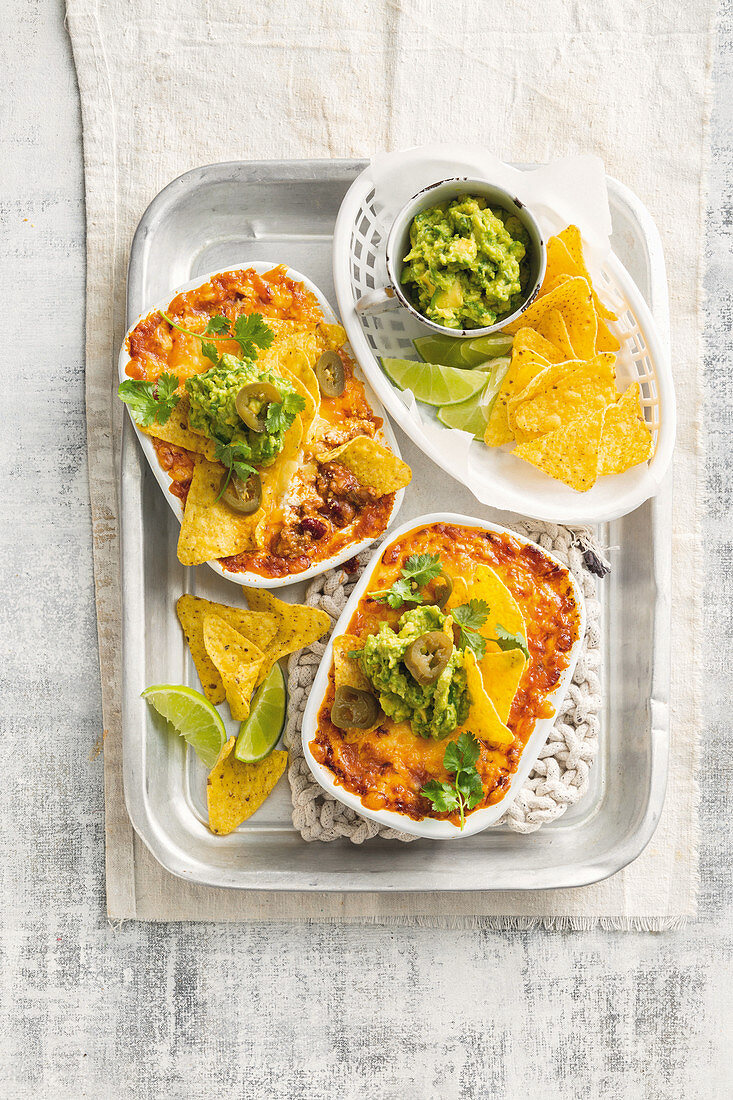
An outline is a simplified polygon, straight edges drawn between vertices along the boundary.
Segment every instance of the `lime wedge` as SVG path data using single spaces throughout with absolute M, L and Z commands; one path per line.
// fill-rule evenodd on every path
M 444 426 L 469 432 L 477 439 L 483 439 L 486 427 L 486 419 L 480 404 L 482 392 L 473 396 L 466 401 L 442 407 L 437 411 L 437 418 Z
M 513 344 L 513 336 L 502 333 L 493 333 L 486 336 L 462 340 L 460 350 L 466 364 L 471 367 L 477 366 L 487 360 L 507 355 Z
M 514 337 L 500 332 L 481 337 L 471 338 L 459 338 L 440 336 L 431 336 L 419 337 L 413 341 L 415 348 L 426 362 L 464 369 L 471 369 L 479 366 L 487 360 L 507 354 L 512 346 Z
M 425 362 L 465 369 L 466 363 L 461 352 L 462 339 L 440 336 L 425 336 L 417 338 L 413 342 L 417 351 L 422 357 Z
M 284 679 L 280 665 L 276 662 L 255 694 L 253 699 L 249 716 L 242 722 L 233 755 L 240 761 L 252 763 L 262 760 L 272 751 L 280 737 L 285 721 L 287 698 Z
M 226 740 L 226 733 L 223 721 L 214 706 L 199 692 L 182 685 L 163 685 L 148 686 L 141 694 L 158 713 L 168 720 L 175 729 L 192 747 L 206 768 L 211 771 Z
M 383 358 L 382 363 L 385 371 L 390 378 L 400 389 L 411 389 L 416 399 L 434 406 L 443 406 L 465 401 L 484 387 L 486 380 L 485 375 L 441 365 L 394 358 Z

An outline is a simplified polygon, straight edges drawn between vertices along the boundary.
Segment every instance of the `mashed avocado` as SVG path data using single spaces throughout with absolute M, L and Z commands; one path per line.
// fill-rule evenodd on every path
M 294 386 L 272 371 L 259 369 L 255 362 L 225 353 L 217 365 L 203 373 L 187 379 L 186 386 L 190 401 L 189 422 L 192 428 L 223 444 L 236 444 L 241 450 L 242 458 L 246 456 L 253 466 L 267 466 L 272 464 L 282 448 L 284 435 L 292 417 L 276 431 L 254 432 L 246 426 L 237 412 L 235 402 L 237 394 L 243 385 L 254 382 L 267 382 L 274 385 L 284 400 L 288 394 L 296 394 Z
M 490 326 L 511 313 L 521 304 L 528 279 L 528 270 L 525 261 L 529 245 L 528 235 L 518 219 L 500 208 L 489 208 L 485 199 L 466 195 L 423 211 L 414 218 L 410 228 L 411 249 L 404 258 L 401 279 L 405 291 L 417 309 L 430 320 L 445 327 L 458 329 Z
M 425 686 L 418 684 L 406 667 L 402 659 L 409 645 L 424 633 L 443 629 L 447 617 L 434 605 L 418 607 L 405 612 L 400 618 L 397 632 L 383 621 L 378 633 L 367 638 L 364 648 L 358 654 L 359 665 L 378 693 L 380 705 L 385 714 L 396 722 L 409 720 L 416 735 L 441 739 L 446 737 L 465 721 L 469 708 L 462 652 L 454 648 L 449 662 L 435 683 Z

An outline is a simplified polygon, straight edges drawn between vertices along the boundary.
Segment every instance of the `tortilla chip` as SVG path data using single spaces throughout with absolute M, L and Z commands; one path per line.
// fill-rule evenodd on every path
M 188 418 L 190 406 L 188 395 L 183 394 L 171 413 L 169 419 L 164 425 L 154 424 L 148 427 L 139 427 L 143 433 L 176 446 L 181 447 L 192 452 L 203 454 L 212 461 L 215 457 L 215 445 L 214 441 L 200 433 L 195 432 L 189 427 Z
M 209 817 L 209 827 L 216 835 L 226 835 L 234 831 L 237 826 L 254 814 L 270 794 L 285 770 L 288 754 L 284 751 L 273 751 L 263 760 L 256 763 L 244 763 L 236 759 L 233 754 L 236 738 L 232 736 L 223 747 L 216 763 L 207 780 L 207 798 Z
M 604 417 L 606 413 L 605 408 L 586 418 L 581 418 L 533 441 L 518 444 L 512 452 L 516 457 L 528 462 L 550 476 L 563 482 L 579 492 L 587 491 L 596 483 L 599 445 Z
M 512 334 L 517 332 L 520 327 L 532 327 L 563 350 L 562 346 L 554 335 L 555 325 L 550 321 L 548 330 L 548 316 L 556 310 L 560 312 L 565 323 L 569 340 L 574 352 L 574 358 L 589 359 L 595 352 L 597 320 L 589 284 L 583 277 L 568 278 L 547 294 L 535 300 L 524 312 L 519 319 L 506 327 L 505 331 Z
M 534 329 L 524 327 L 519 329 L 514 339 L 512 351 L 532 351 L 550 363 L 561 362 L 564 356 L 560 349 Z
M 588 415 L 613 403 L 617 398 L 613 355 L 598 355 L 588 362 L 559 364 L 548 367 L 532 381 L 509 407 L 509 419 L 518 440 L 524 442 L 548 433 L 580 417 Z
M 339 350 L 346 343 L 347 335 L 345 329 L 339 324 L 331 324 L 320 321 L 317 325 L 317 330 L 324 342 L 325 346 L 325 350 Z
M 562 357 L 566 360 L 579 358 L 572 344 L 563 315 L 557 310 L 551 310 L 542 319 L 538 320 L 538 326 L 547 338 L 551 340 L 560 348 Z
M 291 364 L 299 365 L 315 376 L 307 361 L 306 357 L 300 352 L 290 351 L 283 354 L 279 361 L 278 370 L 292 385 L 305 402 L 305 407 L 299 417 L 301 424 L 302 442 L 307 442 L 310 436 L 313 423 L 317 415 L 320 402 L 320 398 L 316 401 L 303 378 L 299 377 L 291 368 Z
M 612 332 L 598 310 L 599 301 L 588 276 L 586 280 L 590 288 L 593 301 L 593 307 L 596 313 L 597 330 L 596 335 L 596 351 L 619 351 L 620 343 L 618 339 Z M 548 289 L 552 290 L 573 276 L 567 275 L 560 275 Z
M 339 461 L 349 468 L 361 484 L 373 489 L 380 496 L 400 490 L 410 483 L 412 475 L 410 467 L 393 453 L 389 447 L 367 436 L 358 436 L 329 452 L 326 461 Z
M 226 696 L 224 685 L 218 670 L 206 651 L 203 632 L 204 617 L 213 614 L 217 615 L 266 654 L 269 646 L 275 636 L 277 628 L 276 617 L 267 613 L 232 607 L 185 593 L 176 602 L 176 610 L 204 692 L 209 701 L 216 705 L 223 702 Z
M 621 396 L 616 404 L 607 409 L 601 436 L 598 460 L 598 475 L 621 473 L 631 467 L 650 458 L 653 448 L 652 435 L 644 420 L 640 400 L 640 387 L 638 382 L 629 386 Z
M 499 650 L 496 627 L 499 623 L 506 631 L 526 637 L 526 626 L 524 616 L 514 596 L 495 571 L 487 565 L 479 565 L 471 577 L 454 579 L 454 587 L 446 606 L 446 612 L 465 604 L 471 599 L 482 600 L 489 606 L 489 613 L 486 621 L 478 630 L 487 642 L 487 653 Z
M 267 612 L 277 620 L 277 632 L 266 654 L 267 660 L 263 662 L 257 683 L 262 681 L 274 662 L 284 656 L 310 645 L 321 637 L 329 630 L 331 623 L 330 617 L 325 611 L 304 605 L 287 603 L 273 596 L 268 590 L 243 587 L 244 593 L 251 608 L 258 612 Z
M 522 392 L 532 379 L 541 373 L 549 363 L 528 346 L 520 346 L 518 350 L 515 343 L 512 353 L 511 363 L 495 401 L 489 417 L 484 435 L 484 442 L 491 447 L 497 447 L 514 439 L 514 434 L 509 413 L 512 401 L 516 395 Z
M 298 415 L 293 423 L 285 433 L 281 450 L 273 465 L 260 472 L 262 483 L 261 508 L 254 514 L 256 521 L 254 536 L 255 545 L 261 550 L 265 545 L 274 516 L 279 508 L 299 465 L 299 455 L 303 434 L 303 419 Z
M 178 543 L 178 559 L 184 566 L 191 566 L 224 557 L 232 556 L 249 549 L 254 545 L 255 527 L 260 518 L 260 511 L 249 515 L 240 515 L 233 512 L 220 500 L 216 499 L 220 491 L 224 467 L 219 463 L 214 463 L 202 458 L 196 463 L 186 502 Z M 263 470 L 263 502 L 265 498 L 266 474 Z
M 525 655 L 518 649 L 503 651 L 495 651 L 486 653 L 479 663 L 485 688 L 494 705 L 500 720 L 505 724 L 507 723 L 512 703 L 516 694 L 526 663 Z
M 584 258 L 581 233 L 577 226 L 569 224 L 557 237 L 552 239 L 562 243 L 573 266 L 567 267 L 567 273 L 571 275 L 579 274 L 585 277 L 593 288 L 593 283 Z M 606 306 L 600 300 L 593 289 L 593 298 L 596 310 L 601 318 L 616 320 L 616 315 Z M 551 242 L 548 240 L 548 251 Z
M 513 743 L 514 735 L 501 720 L 493 703 L 485 688 L 481 672 L 476 661 L 476 656 L 469 648 L 465 653 L 464 663 L 470 707 L 466 721 L 458 728 L 457 733 L 469 731 L 478 739 L 499 746 L 507 746 Z
M 282 351 L 279 358 L 279 365 L 286 370 L 291 377 L 297 379 L 308 392 L 314 407 L 314 417 L 320 406 L 321 397 L 320 390 L 316 374 L 305 352 L 296 348 L 287 348 Z M 308 434 L 304 432 L 304 437 Z
M 264 656 L 261 650 L 216 614 L 206 614 L 203 623 L 203 639 L 207 654 L 220 674 L 233 718 L 242 722 L 249 714 L 251 698 Z
M 362 640 L 355 635 L 345 634 L 333 639 L 334 682 L 336 687 L 344 686 L 355 688 L 362 691 L 373 692 L 372 685 L 361 669 L 357 660 L 349 657 L 349 652 L 362 649 Z

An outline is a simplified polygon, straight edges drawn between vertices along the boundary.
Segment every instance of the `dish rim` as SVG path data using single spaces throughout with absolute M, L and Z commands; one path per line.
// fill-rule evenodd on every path
M 301 739 L 305 758 L 312 775 L 326 792 L 361 816 L 398 831 L 427 839 L 457 840 L 476 835 L 497 822 L 517 795 L 535 763 L 551 732 L 571 682 L 584 640 L 586 625 L 585 601 L 581 585 L 568 567 L 534 541 L 510 529 L 490 521 L 455 513 L 439 512 L 426 514 L 397 527 L 372 554 L 333 629 L 309 693 L 301 725 Z M 370 581 L 373 572 L 384 551 L 403 535 L 436 523 L 448 523 L 474 527 L 515 538 L 523 544 L 533 546 L 568 574 L 579 613 L 578 635 L 570 652 L 570 660 L 556 688 L 547 696 L 554 708 L 553 717 L 537 720 L 522 752 L 517 770 L 512 774 L 509 787 L 502 799 L 490 806 L 470 813 L 462 830 L 450 821 L 425 818 L 418 821 L 392 810 L 371 810 L 364 807 L 360 798 L 338 784 L 329 769 L 315 760 L 309 744 L 317 729 L 317 717 L 326 694 L 333 653 L 333 640 L 346 632 L 351 615 Z
M 196 289 L 215 277 L 241 270 L 254 269 L 259 275 L 278 266 L 285 267 L 289 277 L 304 284 L 315 296 L 323 312 L 325 324 L 341 324 L 324 294 L 311 279 L 288 265 L 257 260 L 235 264 L 212 271 L 181 284 L 139 315 L 126 331 L 123 338 L 118 359 L 118 377 L 120 382 L 130 379 L 125 370 L 131 359 L 127 346 L 128 337 L 140 322 L 151 314 L 168 308 L 172 300 L 180 294 Z M 217 560 L 203 562 L 219 576 L 236 584 L 256 588 L 276 589 L 313 578 L 339 565 L 371 546 L 382 534 L 351 544 L 332 556 L 314 564 L 303 572 L 275 578 L 268 578 L 252 572 L 232 572 L 224 569 Z M 182 522 L 184 509 L 179 499 L 168 491 L 172 480 L 158 461 L 153 442 L 153 438 L 140 430 L 128 408 L 130 422 L 150 468 L 179 524 Z M 354 353 L 353 361 L 373 412 L 384 420 L 376 438 L 382 437 L 399 459 L 401 453 L 391 423 L 382 402 Z M 403 502 L 405 489 L 397 492 L 383 535 L 387 532 L 398 514 Z

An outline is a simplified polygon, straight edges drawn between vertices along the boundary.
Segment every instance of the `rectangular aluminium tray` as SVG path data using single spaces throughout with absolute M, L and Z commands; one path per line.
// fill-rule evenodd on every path
M 123 734 L 125 795 L 132 823 L 142 840 L 166 869 L 192 882 L 222 887 L 298 891 L 421 891 L 560 888 L 589 884 L 617 871 L 640 854 L 656 827 L 664 800 L 668 747 L 671 485 L 633 513 L 600 529 L 601 540 L 611 548 L 612 574 L 598 585 L 603 605 L 604 697 L 599 750 L 586 796 L 555 823 L 525 837 L 500 826 L 452 844 L 422 840 L 409 844 L 379 839 L 357 846 L 345 841 L 306 844 L 291 825 L 289 788 L 284 778 L 259 812 L 229 837 L 215 837 L 206 828 L 205 775 L 198 761 L 139 698 L 143 687 L 158 682 L 199 684 L 175 614 L 175 600 L 185 590 L 227 603 L 237 591 L 205 566 L 186 570 L 176 559 L 178 527 L 125 418 L 122 452 Z M 152 202 L 139 224 L 130 255 L 127 305 L 128 325 L 171 289 L 203 273 L 260 260 L 284 262 L 311 278 L 335 306 L 331 267 L 332 232 L 340 201 L 365 162 L 359 161 L 231 162 L 194 169 L 171 183 Z M 664 264 L 657 230 L 641 202 L 623 186 L 609 178 L 614 248 L 647 300 L 663 339 L 669 341 L 669 319 Z M 414 471 L 398 521 L 442 508 L 511 523 L 511 517 L 479 505 L 468 491 L 444 475 L 397 429 L 403 455 Z M 297 583 L 279 593 L 283 598 L 300 599 L 305 586 Z

